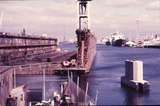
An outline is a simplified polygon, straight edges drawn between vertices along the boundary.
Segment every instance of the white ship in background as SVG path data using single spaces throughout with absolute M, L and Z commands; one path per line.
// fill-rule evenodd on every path
M 104 43 L 104 40 L 106 45 L 119 46 L 123 46 L 125 43 L 126 42 L 124 34 L 117 32 L 115 33 L 113 33 L 102 40 Z
M 153 38 L 149 39 L 143 41 L 143 45 L 144 47 L 148 47 L 155 48 L 153 47 L 157 48 L 155 47 L 160 47 L 160 37 L 157 35 L 156 34 Z
M 3 18 L 4 17 L 3 10 L 0 14 L 0 32 L 2 30 Z

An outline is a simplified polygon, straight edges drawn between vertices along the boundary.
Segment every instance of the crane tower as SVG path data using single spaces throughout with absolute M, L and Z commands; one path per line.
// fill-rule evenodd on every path
M 86 68 L 86 67 L 90 67 L 93 60 L 93 59 L 91 58 L 95 56 L 89 56 L 89 55 L 91 52 L 91 50 L 95 51 L 95 47 L 94 50 L 90 47 L 94 47 L 92 46 L 95 45 L 95 40 L 92 40 L 94 37 L 92 33 L 90 32 L 89 28 L 88 15 L 89 17 L 88 13 L 89 15 L 88 2 L 93 0 L 78 0 L 79 4 L 78 7 L 79 5 L 79 28 L 76 30 L 78 46 L 77 61 L 79 67 L 83 67 Z M 89 68 L 86 69 L 89 70 Z

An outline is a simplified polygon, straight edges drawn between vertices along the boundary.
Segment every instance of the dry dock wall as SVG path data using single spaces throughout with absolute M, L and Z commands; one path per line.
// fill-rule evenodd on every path
M 5 106 L 6 99 L 7 99 L 10 93 L 10 92 L 13 88 L 13 68 L 8 67 L 4 68 L 5 67 L 0 67 L 0 106 Z
M 56 70 L 62 66 L 60 64 L 56 64 L 47 62 L 43 63 L 39 63 L 31 64 L 16 66 L 14 67 L 16 71 L 16 75 L 39 75 L 43 74 L 44 69 L 45 70 L 45 74 L 52 75 L 50 74 L 55 74 L 55 70 Z

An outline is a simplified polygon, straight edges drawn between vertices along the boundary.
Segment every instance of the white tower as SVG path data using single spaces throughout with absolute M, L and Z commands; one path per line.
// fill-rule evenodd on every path
M 81 30 L 88 29 L 88 16 L 89 12 L 88 7 L 88 1 L 93 1 L 91 0 L 78 0 L 79 2 L 79 29 Z
M 79 27 L 77 31 L 76 32 L 78 40 L 78 64 L 79 66 L 84 67 L 85 52 L 84 48 L 85 50 L 85 45 L 87 33 L 88 29 L 89 31 L 88 24 L 89 26 L 88 21 L 88 12 L 89 14 L 88 6 L 88 2 L 93 0 L 78 0 L 79 2 Z

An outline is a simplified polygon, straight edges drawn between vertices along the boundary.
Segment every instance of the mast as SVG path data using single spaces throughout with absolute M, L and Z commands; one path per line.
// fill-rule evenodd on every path
M 26 32 L 25 28 L 23 28 L 21 34 L 22 36 L 26 36 Z
M 2 31 L 3 19 L 4 16 L 3 11 L 2 11 L 0 15 L 0 31 Z
M 43 101 L 47 100 L 46 99 L 46 78 L 45 73 L 45 69 L 43 69 Z

